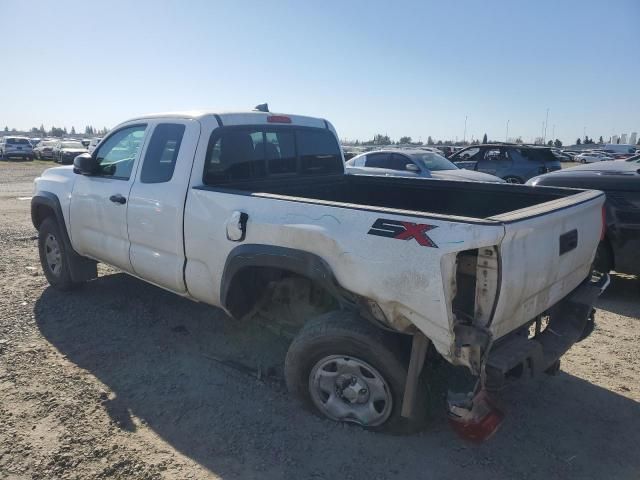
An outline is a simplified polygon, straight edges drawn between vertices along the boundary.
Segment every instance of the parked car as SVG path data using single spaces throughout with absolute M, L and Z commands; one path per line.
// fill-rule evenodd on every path
M 508 144 L 489 144 L 467 147 L 453 154 L 449 159 L 459 167 L 490 174 L 501 178 L 510 183 L 523 183 L 535 176 L 549 172 L 561 169 L 560 161 L 554 156 L 549 147 L 528 146 Z
M 573 161 L 573 156 L 572 156 L 557 149 L 551 149 L 552 154 L 559 160 L 562 162 L 569 162 Z
M 81 142 L 73 140 L 64 140 L 58 142 L 54 148 L 53 152 L 55 161 L 64 164 L 72 164 L 75 157 L 83 153 L 87 153 L 87 149 L 83 146 Z
M 470 384 L 449 399 L 450 418 L 464 429 L 490 434 L 496 429 L 498 416 L 485 401 L 486 390 L 501 388 L 508 379 L 556 370 L 560 356 L 591 331 L 592 304 L 608 282 L 608 276 L 592 279 L 591 267 L 602 229 L 603 192 L 452 181 L 420 181 L 404 178 L 344 175 L 344 162 L 334 127 L 322 118 L 255 112 L 154 115 L 135 118 L 114 128 L 93 153 L 77 156 L 73 166 L 48 169 L 35 182 L 31 210 L 44 275 L 52 286 L 63 291 L 97 277 L 96 262 L 103 262 L 184 297 L 221 307 L 235 318 L 243 318 L 279 291 L 277 303 L 290 312 L 308 312 L 297 319 L 298 331 L 287 353 L 284 370 L 289 392 L 326 418 L 378 430 L 401 431 L 421 426 L 432 403 L 426 399 L 428 377 L 420 374 L 426 358 L 438 357 L 469 370 Z M 529 335 L 531 325 L 541 326 L 541 314 L 548 314 L 548 327 Z
M 88 148 L 90 144 L 91 140 L 89 139 L 81 139 L 80 141 L 85 148 Z
M 528 184 L 536 186 L 549 186 L 578 188 L 599 190 L 606 192 L 606 231 L 599 245 L 596 260 L 596 269 L 607 272 L 611 270 L 627 274 L 640 275 L 640 156 L 636 156 L 624 161 L 605 161 L 583 166 L 578 166 L 531 179 Z
M 575 161 L 581 163 L 591 163 L 603 161 L 611 159 L 607 155 L 600 152 L 589 151 L 576 155 Z
M 371 175 L 434 178 L 439 179 L 487 182 L 504 183 L 505 181 L 495 176 L 484 173 L 462 169 L 460 169 L 451 162 L 439 154 L 419 149 L 395 149 L 391 150 L 378 150 L 359 155 L 346 162 L 346 173 L 354 175 L 362 174 Z
M 41 141 L 43 139 L 39 138 L 30 138 L 29 141 L 32 146 L 32 147 L 36 147 Z
M 46 139 L 39 142 L 37 146 L 33 148 L 34 157 L 40 160 L 43 159 L 54 159 L 54 148 L 58 142 L 57 140 L 46 140 Z
M 21 158 L 29 160 L 33 160 L 33 150 L 28 138 L 27 137 L 11 136 L 0 137 L 0 159 L 17 158 Z
M 96 137 L 91 139 L 89 144 L 87 148 L 88 149 L 88 153 L 92 153 L 95 149 L 102 139 L 101 137 Z

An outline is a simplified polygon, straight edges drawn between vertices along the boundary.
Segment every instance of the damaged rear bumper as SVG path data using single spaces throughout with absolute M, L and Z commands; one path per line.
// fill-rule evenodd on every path
M 598 279 L 588 279 L 549 311 L 549 323 L 544 330 L 531 338 L 527 338 L 527 331 L 515 332 L 499 340 L 492 345 L 485 366 L 484 386 L 488 390 L 498 390 L 504 387 L 510 379 L 519 378 L 526 375 L 534 377 L 554 367 L 559 359 L 575 343 L 583 338 L 591 332 L 589 323 L 592 319 L 593 304 L 609 284 L 609 276 L 605 274 Z

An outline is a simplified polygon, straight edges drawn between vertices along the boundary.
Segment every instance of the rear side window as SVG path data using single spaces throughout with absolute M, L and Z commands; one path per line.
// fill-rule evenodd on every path
M 330 173 L 343 171 L 342 159 L 337 141 L 330 131 L 321 129 L 257 126 L 249 127 L 230 127 L 219 129 L 213 132 L 209 144 L 203 177 L 204 184 L 212 185 L 284 175 Z
M 181 124 L 160 124 L 156 126 L 146 151 L 140 177 L 141 183 L 160 183 L 169 181 L 172 178 L 185 130 L 185 126 Z
M 531 148 L 527 149 L 526 148 L 522 149 L 516 149 L 517 152 L 523 157 L 528 160 L 545 163 L 546 162 L 557 162 L 559 161 L 553 154 L 550 149 L 538 148 Z
M 480 154 L 480 149 L 476 147 L 472 148 L 470 148 L 455 154 L 454 161 L 473 160 L 478 160 L 477 156 L 479 152 Z
M 383 168 L 387 169 L 390 168 L 390 161 L 391 153 L 375 153 L 373 154 L 367 154 L 366 159 L 366 167 L 377 168 Z
M 413 161 L 402 155 L 386 153 L 378 153 L 367 155 L 366 167 L 368 167 L 389 169 L 401 171 L 405 171 L 407 164 L 413 163 Z

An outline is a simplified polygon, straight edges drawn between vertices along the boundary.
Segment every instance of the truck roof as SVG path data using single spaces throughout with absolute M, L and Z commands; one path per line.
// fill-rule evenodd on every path
M 219 118 L 223 125 L 266 124 L 288 124 L 324 128 L 328 128 L 329 123 L 325 120 L 320 118 L 282 113 L 253 111 L 235 112 L 228 112 L 202 111 L 199 110 L 195 111 L 171 112 L 154 113 L 134 117 L 128 121 L 161 118 L 174 118 L 202 120 L 209 119 L 213 120 Z M 281 118 L 287 118 L 291 121 L 277 121 L 269 120 L 269 117 Z

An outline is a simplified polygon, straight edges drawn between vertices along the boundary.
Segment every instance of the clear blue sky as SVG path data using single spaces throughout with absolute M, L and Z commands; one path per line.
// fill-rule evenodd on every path
M 0 124 L 18 128 L 37 126 L 109 127 L 140 113 L 190 109 L 245 110 L 267 100 L 274 111 L 322 116 L 333 122 L 342 138 L 368 139 L 378 132 L 397 138 L 402 135 L 454 139 L 463 137 L 464 119 L 468 116 L 467 138 L 487 133 L 490 139 L 504 140 L 506 123 L 510 119 L 510 136 L 521 135 L 527 141 L 541 133 L 547 107 L 550 111 L 547 137 L 554 133 L 567 144 L 583 134 L 607 137 L 614 133 L 640 131 L 640 0 L 564 1 L 537 0 L 380 2 L 376 1 L 128 1 L 0 0 L 2 59 L 0 69 Z

